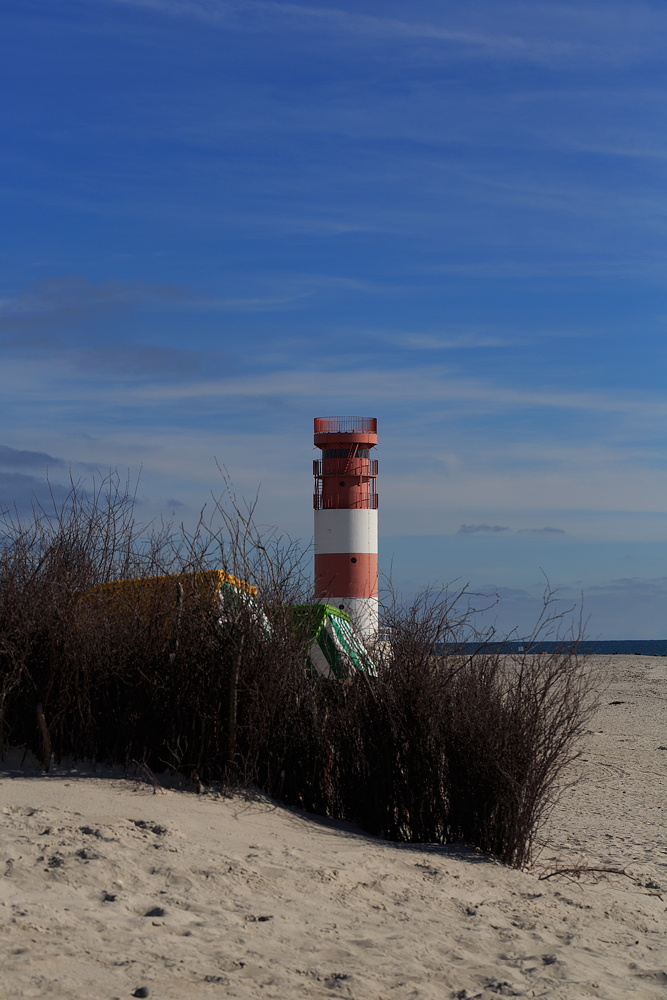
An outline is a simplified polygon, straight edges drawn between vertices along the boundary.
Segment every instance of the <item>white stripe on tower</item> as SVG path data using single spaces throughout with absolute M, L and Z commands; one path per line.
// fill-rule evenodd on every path
M 378 518 L 376 509 L 325 509 L 315 513 L 315 554 L 331 553 L 378 554 Z
M 376 635 L 378 626 L 378 535 L 376 477 L 378 464 L 369 458 L 370 449 L 377 444 L 376 420 L 372 418 L 316 418 L 315 423 L 315 445 L 322 450 L 322 460 L 315 462 L 316 488 L 314 497 L 315 515 L 315 598 L 349 612 L 356 627 L 368 638 Z

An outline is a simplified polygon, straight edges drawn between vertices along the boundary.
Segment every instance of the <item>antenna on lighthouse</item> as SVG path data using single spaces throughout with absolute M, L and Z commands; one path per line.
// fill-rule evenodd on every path
M 376 638 L 378 628 L 378 533 L 376 481 L 378 462 L 370 458 L 370 450 L 377 445 L 377 419 L 364 417 L 325 417 L 314 419 L 314 443 L 322 452 L 321 458 L 313 463 L 315 482 L 314 498 L 315 600 L 348 612 L 354 625 L 366 639 Z

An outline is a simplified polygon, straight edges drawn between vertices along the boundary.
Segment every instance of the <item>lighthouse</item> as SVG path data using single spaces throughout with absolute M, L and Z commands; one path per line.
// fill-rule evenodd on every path
M 314 498 L 315 600 L 349 612 L 352 622 L 365 639 L 376 637 L 378 626 L 378 524 L 377 517 L 378 497 L 376 487 L 378 461 L 371 458 L 371 449 L 377 445 L 377 419 L 365 417 L 326 417 L 314 419 L 314 445 L 321 450 L 321 458 L 313 462 L 315 482 Z

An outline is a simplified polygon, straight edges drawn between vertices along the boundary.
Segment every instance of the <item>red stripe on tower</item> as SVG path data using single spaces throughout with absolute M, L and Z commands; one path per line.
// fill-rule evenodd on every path
M 377 418 L 353 417 L 314 418 L 314 443 L 322 452 L 321 459 L 314 461 L 315 491 L 314 495 L 315 599 L 348 611 L 357 628 L 368 638 L 376 635 L 378 626 L 378 529 L 377 514 L 378 498 L 376 490 L 377 461 L 370 458 L 370 452 L 377 444 Z

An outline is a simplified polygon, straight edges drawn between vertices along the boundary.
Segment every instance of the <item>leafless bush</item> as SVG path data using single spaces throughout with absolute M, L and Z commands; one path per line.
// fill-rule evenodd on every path
M 253 506 L 238 502 L 228 483 L 226 493 L 191 532 L 165 525 L 150 530 L 135 523 L 132 493 L 113 475 L 88 494 L 75 484 L 66 503 L 48 512 L 37 508 L 29 521 L 5 517 L 0 550 L 0 742 L 28 746 L 47 763 L 50 755 L 138 763 L 152 773 L 180 771 L 195 785 L 213 780 L 254 785 L 287 802 L 321 814 L 355 820 L 368 830 L 391 839 L 441 843 L 463 840 L 518 866 L 529 861 L 534 836 L 578 751 L 578 741 L 595 701 L 592 679 L 572 637 L 556 653 L 512 656 L 494 652 L 486 636 L 478 636 L 473 653 L 463 641 L 473 638 L 467 594 L 424 591 L 408 606 L 394 600 L 384 613 L 385 638 L 373 650 L 379 676 L 356 675 L 342 682 L 316 680 L 305 671 L 306 646 L 293 625 L 292 606 L 308 600 L 310 588 L 303 549 L 277 533 L 256 527 Z M 257 601 L 243 599 L 246 590 L 227 590 L 221 607 L 205 573 L 219 569 L 258 589 Z M 135 577 L 149 581 L 110 600 L 108 582 Z M 539 629 L 553 629 L 557 623 L 548 598 Z
M 0 748 L 7 737 L 7 705 L 12 693 L 21 700 L 32 701 L 31 718 L 37 701 L 49 704 L 54 686 L 63 681 L 62 669 L 72 644 L 79 640 L 74 628 L 75 608 L 81 594 L 92 584 L 142 571 L 144 561 L 137 547 L 138 531 L 134 518 L 134 499 L 127 487 L 123 489 L 118 476 L 114 475 L 93 484 L 92 492 L 86 493 L 72 482 L 69 497 L 60 507 L 54 502 L 51 512 L 35 505 L 32 518 L 22 521 L 15 512 L 6 511 L 0 520 Z
M 449 770 L 449 834 L 455 839 L 470 840 L 473 833 L 475 844 L 510 864 L 521 865 L 529 861 L 534 837 L 542 819 L 554 803 L 564 774 L 579 755 L 579 741 L 596 700 L 591 673 L 573 648 L 565 647 L 554 653 L 508 655 L 483 653 L 473 659 L 468 666 L 453 678 L 446 702 L 449 716 L 444 748 Z
M 579 740 L 596 705 L 595 679 L 571 636 L 553 653 L 506 655 L 470 629 L 470 608 L 464 591 L 451 595 L 426 590 L 408 607 L 395 603 L 384 614 L 387 639 L 375 651 L 378 679 L 360 677 L 339 685 L 321 685 L 316 692 L 316 719 L 308 758 L 290 762 L 299 774 L 312 767 L 300 799 L 310 809 L 358 821 L 364 828 L 391 839 L 424 842 L 466 841 L 516 867 L 529 862 L 536 832 L 563 787 L 569 766 L 579 757 Z M 548 592 L 536 635 L 553 634 L 561 619 Z

